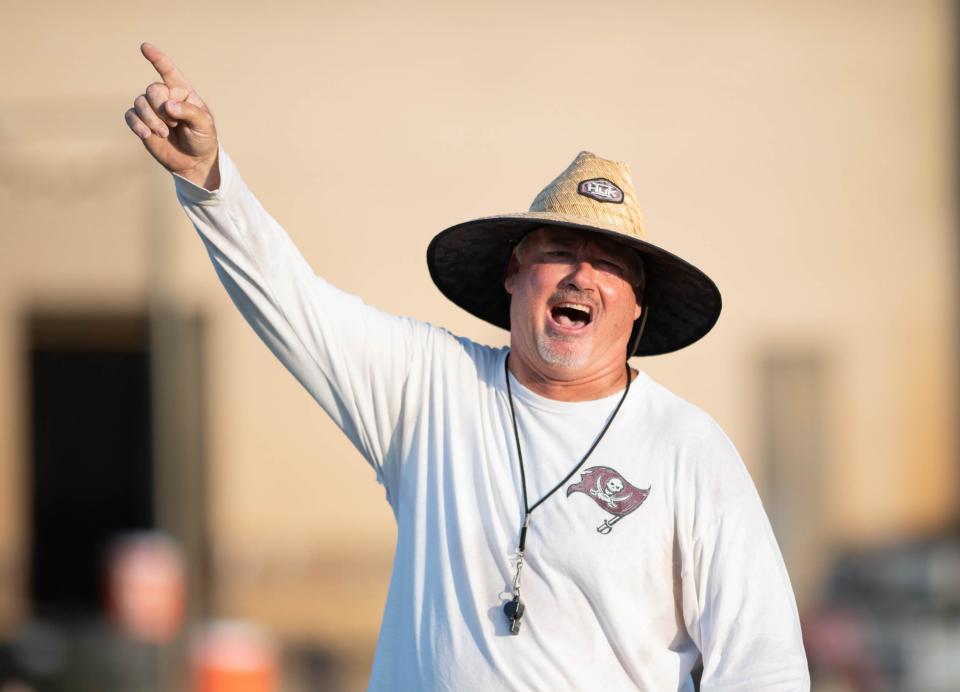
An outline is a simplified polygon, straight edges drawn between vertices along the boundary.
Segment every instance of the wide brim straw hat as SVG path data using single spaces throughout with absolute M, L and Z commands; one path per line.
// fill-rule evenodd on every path
M 505 274 L 513 248 L 527 233 L 544 226 L 570 228 L 595 233 L 614 240 L 635 251 L 643 260 L 645 279 L 643 298 L 645 316 L 636 321 L 629 344 L 630 355 L 653 355 L 671 352 L 692 344 L 706 334 L 716 322 L 721 310 L 721 296 L 715 283 L 698 268 L 647 240 L 629 169 L 625 163 L 600 158 L 589 152 L 581 152 L 572 163 L 535 198 L 528 212 L 484 217 L 451 226 L 434 237 L 427 250 L 427 262 L 432 280 L 446 297 L 470 313 L 501 328 L 510 330 L 510 296 L 504 288 Z

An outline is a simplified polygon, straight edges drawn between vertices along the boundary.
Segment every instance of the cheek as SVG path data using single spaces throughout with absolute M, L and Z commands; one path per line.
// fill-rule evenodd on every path
M 632 322 L 638 318 L 640 313 L 640 308 L 636 301 L 636 297 L 632 289 L 629 285 L 624 283 L 624 286 L 616 285 L 608 287 L 604 292 L 605 303 L 610 311 L 619 317 L 622 317 L 624 322 Z
M 511 287 L 514 297 L 521 296 L 524 301 L 528 302 L 545 301 L 556 289 L 558 280 L 549 271 L 539 270 L 535 267 L 525 272 L 516 274 L 513 278 Z
M 517 274 L 510 283 L 509 290 L 511 297 L 510 311 L 512 323 L 519 324 L 528 322 L 533 309 L 532 305 L 535 303 L 535 292 L 530 282 L 529 277 Z

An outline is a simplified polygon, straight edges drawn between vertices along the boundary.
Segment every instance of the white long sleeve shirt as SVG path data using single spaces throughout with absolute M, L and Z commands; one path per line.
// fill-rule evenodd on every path
M 689 672 L 703 655 L 702 690 L 796 691 L 810 688 L 794 597 L 782 558 L 755 487 L 733 445 L 712 418 L 640 373 L 606 435 L 575 475 L 531 514 L 521 592 L 527 608 L 519 635 L 511 635 L 502 607 L 510 595 L 519 532 L 524 513 L 520 472 L 507 397 L 504 362 L 508 351 L 481 345 L 428 324 L 380 312 L 317 277 L 286 234 L 249 191 L 229 157 L 220 150 L 221 188 L 211 193 L 177 177 L 177 195 L 204 242 L 226 290 L 255 331 L 331 417 L 377 473 L 396 518 L 398 535 L 391 582 L 369 686 L 371 690 L 693 690 Z M 531 505 L 576 467 L 609 418 L 622 392 L 600 400 L 570 403 L 545 399 L 511 379 Z

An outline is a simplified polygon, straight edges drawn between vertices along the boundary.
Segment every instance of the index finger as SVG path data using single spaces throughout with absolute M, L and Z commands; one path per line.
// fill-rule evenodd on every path
M 149 43 L 143 43 L 141 46 L 141 51 L 145 58 L 152 64 L 166 84 L 171 87 L 180 86 L 191 88 L 188 81 L 169 57 L 157 47 Z

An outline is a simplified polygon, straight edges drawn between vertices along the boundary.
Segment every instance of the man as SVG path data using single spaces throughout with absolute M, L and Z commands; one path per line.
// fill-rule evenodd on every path
M 627 356 L 670 352 L 691 343 L 709 331 L 720 313 L 720 296 L 713 283 L 701 271 L 645 240 L 627 166 L 584 152 L 536 198 L 530 212 L 474 220 L 442 231 L 427 249 L 430 274 L 442 292 L 473 314 L 510 330 L 510 349 L 488 348 L 426 324 L 378 312 L 316 277 L 281 227 L 258 204 L 221 148 L 207 107 L 167 56 L 147 43 L 141 50 L 163 78 L 138 97 L 124 117 L 152 155 L 175 175 L 177 192 L 232 299 L 259 335 L 322 406 L 373 467 L 397 519 L 398 535 L 394 568 L 369 688 L 394 690 L 593 689 L 690 690 L 690 672 L 702 656 L 704 690 L 801 690 L 809 687 L 794 599 L 778 548 L 751 479 L 729 440 L 711 418 L 627 365 Z

